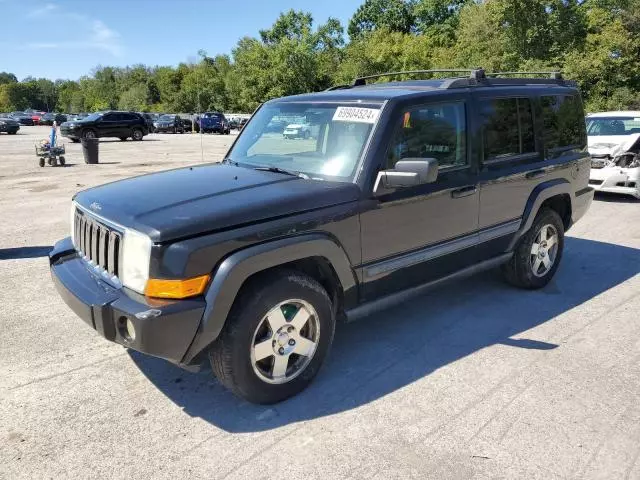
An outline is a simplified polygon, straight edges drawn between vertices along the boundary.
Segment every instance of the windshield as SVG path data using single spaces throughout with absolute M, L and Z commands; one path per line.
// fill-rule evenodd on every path
M 93 113 L 87 116 L 79 115 L 79 118 L 81 118 L 84 120 L 90 121 L 94 121 L 100 119 L 103 115 L 103 113 L 97 112 L 95 113 Z
M 587 132 L 588 136 L 603 136 L 628 135 L 640 133 L 640 118 L 636 117 L 601 117 L 599 118 L 587 118 Z
M 174 120 L 174 116 L 172 115 L 163 115 L 158 119 L 161 121 L 172 121 Z
M 380 105 L 360 105 L 356 107 L 336 104 L 296 103 L 279 103 L 267 104 L 258 111 L 244 129 L 229 155 L 231 161 L 251 166 L 274 167 L 296 172 L 300 172 L 314 178 L 335 177 L 345 181 L 354 177 L 355 170 L 365 145 L 379 114 Z M 294 131 L 287 129 L 292 124 L 305 126 Z

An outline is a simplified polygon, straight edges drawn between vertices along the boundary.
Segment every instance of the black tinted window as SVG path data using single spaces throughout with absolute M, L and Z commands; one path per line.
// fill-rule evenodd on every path
M 535 145 L 533 119 L 531 101 L 527 98 L 499 98 L 497 99 L 488 99 L 480 101 L 480 109 L 484 124 L 484 156 L 485 160 L 499 159 L 503 157 L 527 153 L 535 152 Z
M 388 155 L 386 168 L 392 169 L 397 161 L 407 158 L 434 158 L 438 160 L 439 167 L 447 167 L 465 165 L 467 161 L 466 152 L 466 130 L 465 107 L 463 103 L 450 103 L 425 106 L 403 113 L 391 144 Z
M 573 146 L 581 146 L 585 144 L 585 125 L 583 108 L 580 99 L 575 96 L 542 96 L 541 100 L 543 112 L 545 147 L 551 149 Z

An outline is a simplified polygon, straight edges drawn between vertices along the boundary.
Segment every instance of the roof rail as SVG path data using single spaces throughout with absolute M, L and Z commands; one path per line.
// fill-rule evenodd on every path
M 420 70 L 401 71 L 391 72 L 359 77 L 354 80 L 352 86 L 354 87 L 367 85 L 365 81 L 376 78 L 400 75 L 417 75 L 439 73 L 459 73 L 466 72 L 470 78 L 477 80 L 485 78 L 485 72 L 481 67 L 476 69 L 442 69 Z
M 486 75 L 487 77 L 510 76 L 518 75 L 518 76 L 522 75 L 526 75 L 531 76 L 536 75 L 540 76 L 545 75 L 549 78 L 556 80 L 560 80 L 563 79 L 561 71 L 550 71 L 528 72 L 517 72 L 513 71 L 511 72 L 487 72 Z

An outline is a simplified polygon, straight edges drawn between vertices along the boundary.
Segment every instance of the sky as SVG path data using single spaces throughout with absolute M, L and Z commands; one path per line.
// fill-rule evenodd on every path
M 97 65 L 122 66 L 142 63 L 149 66 L 172 65 L 196 60 L 198 50 L 204 49 L 210 57 L 220 53 L 230 54 L 238 39 L 244 36 L 258 36 L 258 30 L 270 27 L 281 12 L 294 8 L 312 13 L 316 26 L 331 17 L 337 17 L 346 29 L 348 21 L 363 0 L 79 0 L 0 0 L 0 16 L 2 23 L 0 30 L 0 70 L 14 73 L 20 80 L 27 76 L 51 78 L 76 79 L 91 72 Z

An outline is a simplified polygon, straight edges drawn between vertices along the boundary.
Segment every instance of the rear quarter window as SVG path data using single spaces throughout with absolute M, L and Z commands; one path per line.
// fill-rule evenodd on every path
M 579 97 L 568 95 L 555 95 L 551 96 L 541 96 L 541 102 L 544 125 L 544 139 L 546 150 L 559 150 L 575 147 L 584 147 L 586 144 L 586 130 L 584 113 L 582 103 Z

